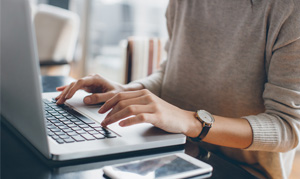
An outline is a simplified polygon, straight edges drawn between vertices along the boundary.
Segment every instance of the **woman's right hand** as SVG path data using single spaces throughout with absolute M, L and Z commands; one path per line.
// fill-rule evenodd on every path
M 72 98 L 76 91 L 80 90 L 80 89 L 84 90 L 89 93 L 93 93 L 92 95 L 86 96 L 83 101 L 87 104 L 96 104 L 107 101 L 109 99 L 119 92 L 125 91 L 125 85 L 122 85 L 108 80 L 96 74 L 97 75 L 90 75 L 86 77 L 82 78 L 77 81 L 65 86 L 57 87 L 57 91 L 63 91 L 60 95 L 55 98 L 57 101 L 56 103 L 59 105 L 63 104 L 66 100 Z

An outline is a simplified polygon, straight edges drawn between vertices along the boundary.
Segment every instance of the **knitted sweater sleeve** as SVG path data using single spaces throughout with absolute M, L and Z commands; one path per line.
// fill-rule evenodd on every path
M 299 4 L 297 1 L 294 5 L 288 17 L 285 18 L 280 28 L 273 28 L 280 30 L 269 33 L 268 39 L 269 46 L 266 47 L 266 62 L 267 80 L 264 91 L 263 96 L 265 108 L 265 112 L 257 115 L 247 116 L 243 117 L 247 119 L 251 126 L 253 131 L 253 142 L 248 148 L 248 150 L 257 150 L 268 151 L 285 152 L 294 148 L 299 144 L 300 130 L 300 20 Z M 271 23 L 270 28 L 273 27 Z
M 130 83 L 139 83 L 143 85 L 143 86 L 154 94 L 158 96 L 160 96 L 161 92 L 161 87 L 163 79 L 164 73 L 166 63 L 166 60 L 160 65 L 160 69 L 156 71 L 149 76 L 143 79 L 137 80 Z

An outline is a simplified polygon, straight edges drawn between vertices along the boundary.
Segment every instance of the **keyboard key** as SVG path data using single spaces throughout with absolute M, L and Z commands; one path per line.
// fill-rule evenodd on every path
M 102 127 L 103 131 L 102 133 L 106 134 L 110 134 L 112 133 L 108 130 L 104 128 L 103 129 Z
M 88 125 L 94 128 L 101 128 L 101 125 L 96 123 L 92 124 L 90 124 Z
M 94 134 L 93 136 L 97 139 L 104 139 L 106 137 L 104 135 L 100 134 Z
M 56 118 L 62 121 L 68 121 L 70 120 L 63 116 L 59 116 L 57 117 Z
M 86 141 L 85 140 L 82 136 L 76 135 L 78 136 L 72 136 L 73 139 L 78 142 L 82 141 Z
M 53 132 L 49 131 L 47 132 L 49 136 L 51 136 L 55 135 Z
M 74 131 L 70 128 L 66 128 L 68 129 L 63 129 L 63 131 L 67 133 L 67 132 L 71 132 Z
M 69 120 L 74 123 L 77 122 L 82 122 L 78 119 L 76 118 L 74 119 L 73 118 L 69 119 Z
M 58 136 L 54 135 L 55 136 L 50 136 L 55 140 L 60 139 Z
M 108 138 L 113 138 L 118 137 L 110 131 L 104 128 L 103 127 L 103 132 L 100 132 Z
M 63 121 L 64 124 L 68 125 L 69 124 L 73 124 L 73 122 L 68 120 L 67 121 Z
M 55 120 L 56 118 L 52 116 L 50 117 L 46 117 L 46 119 L 51 120 Z
M 46 110 L 48 114 L 54 113 L 55 111 L 56 110 L 49 108 L 51 109 Z
M 81 136 L 88 140 L 95 140 L 95 139 L 92 135 L 88 134 L 81 134 Z
M 55 134 L 59 136 L 66 135 L 64 132 L 55 132 Z
M 60 144 L 63 144 L 65 142 L 61 139 L 57 139 L 56 142 Z
M 90 128 L 82 128 L 86 131 L 89 132 L 90 131 L 94 131 L 94 129 L 89 127 Z
M 77 130 L 75 131 L 79 134 L 86 134 L 87 132 L 81 129 L 82 130 Z
M 61 123 L 59 120 L 55 119 L 51 120 L 49 120 L 53 123 Z
M 92 125 L 92 124 L 96 124 L 95 123 L 93 120 L 86 118 L 80 118 L 84 123 Z
M 72 138 L 71 137 L 63 139 L 66 143 L 71 143 L 76 141 Z
M 75 131 L 82 130 L 80 127 L 76 126 L 77 127 L 73 127 L 71 128 Z
M 84 125 L 86 124 L 80 121 L 76 122 L 72 121 L 76 124 L 79 125 Z
M 67 124 L 67 126 L 71 128 L 76 127 L 78 126 L 76 125 L 72 123 L 73 124 Z
M 64 125 L 65 126 L 59 126 L 59 128 L 63 130 L 64 129 L 69 129 L 69 127 L 68 127 Z
M 114 134 L 110 133 L 111 134 L 105 134 L 105 137 L 110 138 L 114 138 L 118 137 Z
M 58 128 L 49 129 L 53 132 L 60 132 L 62 131 Z
M 75 136 L 79 134 L 73 131 L 71 132 L 67 132 L 67 135 L 71 136 Z
M 59 136 L 61 139 L 65 139 L 70 137 L 67 135 L 61 135 Z
M 69 119 L 74 122 L 79 122 L 80 120 L 73 116 L 64 116 L 68 119 Z
M 58 123 L 54 123 L 55 125 L 59 127 L 62 126 L 67 126 L 65 124 L 61 122 L 56 122 Z
M 101 132 L 105 132 L 104 131 L 102 127 L 96 127 L 98 128 L 94 128 L 94 130 Z
M 79 126 L 79 127 L 84 128 L 90 128 L 88 125 L 84 124 L 80 125 Z
M 88 131 L 88 133 L 93 135 L 94 134 L 99 134 L 99 132 L 94 130 L 92 131 Z M 101 132 L 100 134 L 102 135 Z
M 72 115 L 68 114 L 66 115 L 62 115 L 68 118 L 69 117 L 74 117 Z
M 47 128 L 54 127 L 56 126 L 50 122 L 48 124 L 48 120 L 46 124 Z
M 56 129 L 58 128 L 54 125 L 50 126 L 47 126 L 48 129 Z

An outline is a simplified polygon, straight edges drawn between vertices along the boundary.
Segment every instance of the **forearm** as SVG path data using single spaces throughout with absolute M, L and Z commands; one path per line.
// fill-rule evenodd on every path
M 215 120 L 212 127 L 205 138 L 202 140 L 204 141 L 212 144 L 229 147 L 236 148 L 246 148 L 250 146 L 252 142 L 252 136 L 253 136 L 251 127 L 247 120 L 246 119 L 238 118 L 230 118 L 218 116 L 214 116 Z M 185 134 L 190 137 L 195 137 L 199 135 L 202 129 L 201 125 L 197 125 L 193 124 L 192 126 L 192 130 L 190 130 Z M 197 121 L 193 114 L 189 116 L 195 119 L 193 120 L 196 121 L 201 124 L 201 123 Z
M 214 116 L 215 120 L 213 126 L 204 140 L 206 142 L 218 145 L 236 148 L 246 148 L 250 146 L 252 142 L 252 136 L 253 136 L 251 127 L 247 120 L 246 119 L 238 118 L 229 118 L 218 116 Z

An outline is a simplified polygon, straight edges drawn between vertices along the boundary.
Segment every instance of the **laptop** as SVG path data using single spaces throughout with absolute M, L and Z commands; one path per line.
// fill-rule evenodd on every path
M 46 158 L 50 161 L 69 161 L 94 157 L 145 151 L 150 151 L 159 148 L 164 148 L 174 146 L 181 146 L 186 142 L 186 137 L 182 134 L 176 134 L 168 133 L 149 124 L 140 124 L 123 128 L 116 124 L 112 124 L 107 129 L 100 126 L 101 121 L 105 118 L 105 114 L 103 115 L 96 113 L 100 106 L 86 106 L 83 102 L 83 98 L 87 93 L 80 91 L 63 106 L 56 106 L 52 99 L 60 93 L 42 93 L 36 43 L 29 0 L 1 0 L 1 114 L 4 118 L 4 123 L 8 125 L 14 132 Z

